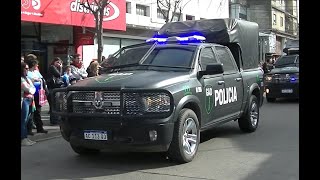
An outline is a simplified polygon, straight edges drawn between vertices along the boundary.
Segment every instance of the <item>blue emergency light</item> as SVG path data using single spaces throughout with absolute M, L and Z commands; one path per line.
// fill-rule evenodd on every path
M 155 37 L 147 39 L 146 42 L 158 42 L 162 43 L 167 42 L 195 42 L 204 41 L 207 39 L 203 36 L 197 35 L 191 35 L 193 36 L 179 37 L 175 36 L 166 38 L 162 37 Z
M 291 79 L 291 83 L 292 82 L 296 81 L 296 78 L 295 77 L 291 77 L 290 81 Z

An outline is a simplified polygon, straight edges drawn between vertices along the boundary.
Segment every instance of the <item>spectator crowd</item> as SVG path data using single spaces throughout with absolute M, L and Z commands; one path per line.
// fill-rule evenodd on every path
M 28 138 L 28 135 L 34 136 L 32 129 L 36 129 L 36 133 L 48 133 L 48 131 L 43 128 L 43 122 L 41 118 L 41 108 L 45 103 L 49 103 L 50 125 L 58 125 L 58 118 L 53 116 L 51 113 L 51 93 L 54 88 L 66 87 L 76 83 L 88 77 L 99 76 L 99 70 L 100 64 L 96 61 L 92 61 L 86 70 L 84 66 L 79 54 L 76 54 L 72 56 L 70 65 L 63 66 L 63 61 L 58 57 L 53 58 L 48 69 L 47 80 L 43 77 L 39 70 L 39 62 L 37 58 L 34 54 L 29 54 L 25 56 L 21 55 L 21 146 L 30 146 L 36 143 Z

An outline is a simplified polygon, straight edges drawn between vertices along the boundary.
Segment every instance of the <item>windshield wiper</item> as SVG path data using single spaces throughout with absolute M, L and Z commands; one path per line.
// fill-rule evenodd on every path
M 191 67 L 177 66 L 172 66 L 164 65 L 160 65 L 146 64 L 139 64 L 142 66 L 146 66 L 159 67 L 174 68 L 180 68 L 187 69 L 191 69 Z
M 105 72 L 109 72 L 113 70 L 117 69 L 119 70 L 123 68 L 130 67 L 139 66 L 139 63 L 132 63 L 130 64 L 126 64 L 115 66 L 105 67 L 101 68 L 101 71 Z

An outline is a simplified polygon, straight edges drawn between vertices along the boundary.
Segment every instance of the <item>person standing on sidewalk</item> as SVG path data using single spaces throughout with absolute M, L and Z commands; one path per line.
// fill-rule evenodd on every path
M 30 108 L 32 108 L 32 103 L 34 102 L 33 98 L 34 99 L 35 88 L 32 82 L 27 76 L 27 72 L 29 68 L 27 64 L 23 62 L 21 62 L 21 145 L 26 146 L 30 146 L 36 143 L 37 142 L 31 141 L 31 140 L 27 138 L 28 133 L 27 130 L 27 123 L 29 119 L 30 112 Z
M 76 54 L 72 56 L 72 62 L 70 66 L 71 68 L 71 72 L 76 79 L 77 81 L 82 80 L 86 78 L 87 78 L 88 74 L 86 71 L 86 70 L 83 65 L 83 63 L 80 57 L 80 54 Z
M 43 129 L 43 123 L 41 119 L 41 106 L 39 103 L 39 91 L 41 87 L 41 84 L 43 84 L 43 80 L 42 82 L 43 77 L 39 71 L 38 69 L 38 65 L 39 63 L 36 56 L 32 54 L 27 55 L 27 59 L 26 63 L 28 64 L 29 68 L 29 70 L 27 74 L 27 77 L 31 79 L 36 89 L 36 91 L 34 95 L 34 99 L 36 107 L 36 109 L 33 115 L 33 119 L 36 126 L 37 132 L 38 133 L 48 133 L 48 131 Z M 29 125 L 28 129 L 30 127 Z
M 47 98 L 48 100 L 49 105 L 50 123 L 52 125 L 57 125 L 58 123 L 58 117 L 51 114 L 51 93 L 54 88 L 58 88 L 62 86 L 63 83 L 61 79 L 62 73 L 62 61 L 59 57 L 55 57 L 52 61 L 50 66 L 49 66 L 47 83 L 49 91 L 49 94 Z

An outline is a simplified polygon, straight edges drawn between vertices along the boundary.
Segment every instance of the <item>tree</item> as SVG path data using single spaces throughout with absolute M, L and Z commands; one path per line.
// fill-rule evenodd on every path
M 105 13 L 106 9 L 105 10 L 106 6 L 110 3 L 110 0 L 82 0 L 82 2 L 80 3 L 83 7 L 87 9 L 94 15 L 95 21 L 95 29 L 94 33 L 96 34 L 98 46 L 98 51 L 97 49 L 98 57 L 98 62 L 101 62 L 103 50 L 103 24 L 102 26 L 103 21 L 103 17 Z
M 182 11 L 184 8 L 191 0 L 187 1 L 184 5 L 183 2 L 183 0 L 157 0 L 157 6 L 159 11 L 160 11 L 164 18 L 166 23 L 171 22 L 173 21 L 175 16 L 177 16 L 178 20 L 180 20 L 182 12 Z M 170 15 L 169 11 L 172 11 L 171 17 Z M 178 10 L 178 14 L 177 12 Z

